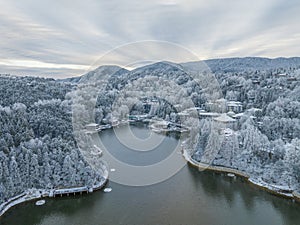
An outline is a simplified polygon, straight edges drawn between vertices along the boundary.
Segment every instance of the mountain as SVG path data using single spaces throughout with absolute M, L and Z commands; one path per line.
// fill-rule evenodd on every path
M 274 70 L 278 69 L 283 70 L 287 70 L 291 68 L 300 68 L 300 57 L 284 58 L 275 58 L 275 59 L 256 57 L 247 57 L 243 58 L 233 58 L 211 59 L 202 61 L 198 61 L 182 63 L 178 64 L 171 62 L 163 61 L 140 67 L 137 68 L 131 71 L 125 69 L 118 66 L 113 65 L 101 66 L 96 69 L 85 74 L 79 77 L 68 78 L 61 81 L 75 83 L 82 82 L 80 83 L 93 82 L 99 80 L 102 76 L 109 75 L 114 78 L 118 79 L 126 73 L 126 79 L 135 79 L 138 77 L 143 77 L 147 75 L 153 75 L 158 76 L 163 73 L 165 75 L 171 75 L 175 73 L 180 74 L 184 74 L 186 70 L 205 70 L 208 68 L 213 72 L 251 72 L 259 70 L 260 71 Z
M 133 70 L 129 72 L 128 77 L 130 79 L 134 79 L 140 77 L 144 77 L 149 75 L 154 76 L 161 76 L 163 75 L 168 77 L 169 76 L 176 74 L 185 74 L 184 70 L 183 72 L 183 67 L 179 64 L 174 63 L 165 61 L 161 61 L 156 63 L 140 67 Z
M 101 79 L 108 75 L 109 76 L 119 76 L 123 74 L 128 72 L 129 71 L 121 67 L 114 65 L 103 65 L 105 66 L 100 66 L 94 70 L 91 71 L 83 75 L 78 77 L 75 77 L 67 78 L 60 81 L 66 82 L 77 83 L 87 83 L 94 82 Z
M 255 57 L 247 57 L 243 58 L 233 58 L 215 59 L 205 60 L 202 62 L 206 63 L 209 68 L 214 72 L 235 72 L 263 70 L 279 69 L 298 68 L 300 64 L 300 57 L 286 58 L 275 58 L 275 59 Z M 189 62 L 182 65 L 191 66 L 200 62 Z

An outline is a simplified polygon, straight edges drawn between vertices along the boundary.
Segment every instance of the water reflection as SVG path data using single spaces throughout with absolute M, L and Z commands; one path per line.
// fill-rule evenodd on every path
M 188 168 L 189 168 L 188 172 L 195 188 L 199 191 L 199 189 L 203 190 L 205 195 L 210 196 L 208 197 L 222 201 L 219 199 L 225 199 L 226 204 L 231 208 L 237 205 L 242 204 L 241 208 L 245 209 L 249 215 L 253 215 L 252 220 L 257 220 L 256 224 L 263 224 L 262 221 L 266 220 L 267 224 L 298 224 L 300 220 L 300 204 L 291 200 L 275 196 L 249 184 L 244 179 L 237 177 L 234 179 L 226 176 L 226 175 L 209 171 L 200 171 L 194 167 L 189 165 Z M 257 216 L 259 210 L 261 210 L 261 217 L 259 220 L 254 216 Z M 278 214 L 273 215 L 269 212 L 275 210 Z M 270 218 L 267 216 L 271 214 Z

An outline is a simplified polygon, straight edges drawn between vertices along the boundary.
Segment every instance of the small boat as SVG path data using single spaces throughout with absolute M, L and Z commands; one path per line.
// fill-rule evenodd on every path
M 112 191 L 112 188 L 108 187 L 109 188 L 105 188 L 103 191 L 106 193 L 108 193 Z
M 235 177 L 235 174 L 232 173 L 228 173 L 227 176 L 230 177 Z
M 115 172 L 116 170 L 113 168 L 110 169 L 111 172 Z
M 35 205 L 40 206 L 45 204 L 45 200 L 40 200 L 36 202 Z

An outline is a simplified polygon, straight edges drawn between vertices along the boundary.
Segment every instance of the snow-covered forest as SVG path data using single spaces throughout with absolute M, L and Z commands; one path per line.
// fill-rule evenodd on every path
M 200 128 L 197 132 L 198 144 L 192 152 L 194 160 L 202 161 L 207 154 L 207 145 L 215 144 L 220 146 L 220 150 L 214 154 L 213 164 L 236 168 L 262 179 L 268 183 L 288 186 L 300 191 L 300 58 L 282 59 L 245 58 L 238 59 L 210 60 L 206 62 L 217 79 L 218 85 L 209 80 L 210 90 L 206 89 L 193 80 L 187 72 L 187 68 L 193 68 L 197 62 L 180 64 L 162 62 L 146 66 L 130 71 L 114 66 L 103 66 L 79 78 L 60 80 L 26 77 L 0 76 L 0 181 L 0 202 L 31 187 L 48 188 L 84 185 L 91 185 L 102 175 L 96 173 L 86 162 L 79 151 L 73 134 L 72 117 L 75 110 L 83 125 L 91 122 L 92 117 L 97 124 L 108 124 L 114 119 L 128 119 L 128 114 L 137 115 L 146 114 L 174 122 L 181 122 L 179 114 L 192 107 L 197 107 L 196 117 L 200 124 Z M 225 115 L 231 123 L 226 125 L 221 134 L 225 134 L 222 143 L 216 143 L 220 130 L 212 130 L 216 117 L 207 116 L 212 114 Z M 242 105 L 238 110 L 227 108 L 219 110 L 210 106 L 217 103 L 221 98 L 223 102 L 228 102 Z M 106 84 L 101 79 L 102 73 L 111 74 Z M 195 115 L 186 120 L 189 127 L 193 127 Z M 153 105 L 145 107 L 145 101 L 151 99 Z M 134 87 L 145 87 L 141 91 Z M 182 99 L 191 99 L 191 101 L 182 101 Z M 175 85 L 170 85 L 170 81 L 174 82 Z M 171 88 L 177 85 L 179 89 Z M 205 78 L 205 71 L 201 76 Z M 220 87 L 221 92 L 216 91 Z
M 72 89 L 69 84 L 57 82 L 51 79 L 24 77 L 0 76 L 0 97 L 1 95 L 0 117 L 0 203 L 13 196 L 21 193 L 29 188 L 40 188 L 47 189 L 65 187 L 70 187 L 84 185 L 91 186 L 93 182 L 100 178 L 101 174 L 96 174 L 85 161 L 80 154 L 77 148 L 73 135 L 73 131 L 70 114 L 71 110 L 70 101 L 66 100 L 64 95 Z
M 198 145 L 192 152 L 193 158 L 199 161 L 203 160 L 207 146 L 212 144 L 220 147 L 218 152 L 211 151 L 213 159 L 212 164 L 217 165 L 231 167 L 247 172 L 250 176 L 268 183 L 288 187 L 295 190 L 300 190 L 300 88 L 299 82 L 300 76 L 300 58 L 282 58 L 275 59 L 253 58 L 236 58 L 234 59 L 208 60 L 207 64 L 217 79 L 222 93 L 217 93 L 217 89 L 212 88 L 212 92 L 206 90 L 190 78 L 186 68 L 194 68 L 197 62 L 187 63 L 180 65 L 171 63 L 161 62 L 139 68 L 132 71 L 119 70 L 118 74 L 112 75 L 106 89 L 98 95 L 95 112 L 97 123 L 104 123 L 114 116 L 123 118 L 128 114 L 151 114 L 168 121 L 180 122 L 180 111 L 192 107 L 188 102 L 179 100 L 188 98 L 192 99 L 193 105 L 201 109 L 199 113 L 200 123 L 199 140 Z M 217 100 L 219 98 L 223 98 L 228 102 L 239 102 L 242 109 L 237 112 L 226 110 L 221 111 L 235 120 L 234 126 L 225 124 L 223 138 L 220 138 L 220 134 L 210 130 L 214 119 L 206 116 L 201 118 L 201 111 L 220 113 L 220 111 L 207 107 L 207 103 Z M 145 97 L 152 98 L 154 93 L 159 104 L 154 107 L 142 107 Z M 174 82 L 183 89 L 173 90 L 160 78 L 165 78 Z M 100 73 L 96 70 L 89 74 L 89 77 L 98 77 Z M 211 140 L 221 139 L 223 143 L 217 143 Z M 113 113 L 111 107 L 114 103 Z M 143 87 L 140 91 L 137 87 Z M 132 108 L 128 109 L 129 104 Z
M 232 135 L 226 135 L 221 151 L 216 159 L 214 163 L 224 165 L 245 171 L 249 174 L 268 183 L 285 186 L 289 186 L 291 189 L 300 190 L 300 91 L 300 69 L 299 58 L 292 58 L 288 60 L 281 58 L 273 60 L 265 59 L 254 59 L 248 58 L 246 69 L 243 70 L 243 65 L 227 67 L 227 72 L 222 69 L 216 69 L 215 72 L 220 83 L 224 96 L 228 100 L 240 101 L 243 105 L 243 113 L 239 119 Z M 201 148 L 197 150 L 201 154 Z

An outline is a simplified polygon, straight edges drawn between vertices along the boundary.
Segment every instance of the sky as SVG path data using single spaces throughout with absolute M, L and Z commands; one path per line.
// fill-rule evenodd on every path
M 153 0 L 149 1 L 133 0 L 43 0 L 0 0 L 0 73 L 8 73 L 18 75 L 32 75 L 58 78 L 76 76 L 83 74 L 91 68 L 102 56 L 115 49 L 125 45 L 146 40 L 172 43 L 192 51 L 200 60 L 216 58 L 255 56 L 274 58 L 300 56 L 300 0 L 172 0 Z M 159 54 L 163 54 L 164 49 L 154 49 Z M 142 51 L 136 48 L 137 53 Z M 186 61 L 184 56 L 181 61 Z

